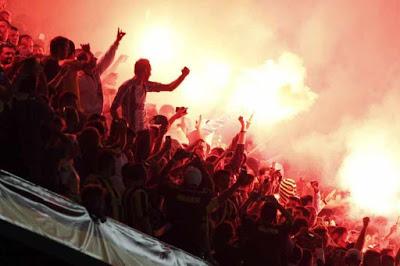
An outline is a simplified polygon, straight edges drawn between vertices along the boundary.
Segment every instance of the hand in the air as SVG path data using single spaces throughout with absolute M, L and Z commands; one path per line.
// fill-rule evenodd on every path
M 91 51 L 90 44 L 88 43 L 86 44 L 82 44 L 80 45 L 82 50 L 88 53 L 92 52 Z
M 182 74 L 185 78 L 190 72 L 189 68 L 185 67 L 182 69 Z
M 119 43 L 126 34 L 127 33 L 123 32 L 120 28 L 118 28 L 116 40 L 117 43 Z

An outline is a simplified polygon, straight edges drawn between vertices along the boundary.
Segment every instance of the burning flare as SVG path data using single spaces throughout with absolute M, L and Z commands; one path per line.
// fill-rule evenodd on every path
M 244 71 L 239 77 L 236 84 L 232 99 L 232 105 L 234 110 L 246 113 L 256 113 L 257 124 L 268 125 L 273 124 L 282 120 L 293 118 L 297 114 L 308 109 L 317 100 L 317 95 L 310 88 L 305 85 L 306 70 L 301 59 L 293 53 L 285 52 L 280 56 L 276 62 L 273 60 L 268 60 L 260 67 Z

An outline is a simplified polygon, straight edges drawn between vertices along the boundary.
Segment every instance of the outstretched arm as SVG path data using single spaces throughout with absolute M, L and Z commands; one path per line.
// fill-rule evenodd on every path
M 115 41 L 114 42 L 105 54 L 98 62 L 96 67 L 99 74 L 100 75 L 110 66 L 113 61 L 115 57 L 116 52 L 120 42 L 125 35 L 126 33 L 121 30 L 118 28 L 117 36 Z
M 241 116 L 240 115 L 239 120 L 239 121 L 241 125 L 241 129 L 238 135 L 238 139 L 236 148 L 233 156 L 230 162 L 229 161 L 230 168 L 234 173 L 238 171 L 242 162 L 244 150 L 245 150 L 246 134 L 247 131 L 250 126 L 252 118 L 252 117 L 246 122 L 245 122 L 243 117 Z
M 150 91 L 158 92 L 161 91 L 172 91 L 176 89 L 183 81 L 190 72 L 190 70 L 186 67 L 185 66 L 182 70 L 182 74 L 175 80 L 172 82 L 168 84 L 154 83 L 154 84 L 150 89 Z

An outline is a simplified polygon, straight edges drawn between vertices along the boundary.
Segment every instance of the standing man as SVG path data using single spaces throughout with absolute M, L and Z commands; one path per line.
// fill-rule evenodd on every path
M 84 114 L 88 116 L 95 114 L 101 114 L 103 109 L 103 93 L 100 75 L 110 66 L 113 61 L 120 42 L 126 33 L 118 29 L 116 40 L 102 58 L 97 63 L 97 59 L 90 50 L 90 45 L 82 45 L 82 49 L 76 54 L 78 61 L 83 61 L 87 63 L 83 70 L 78 72 L 79 92 L 81 108 Z
M 121 105 L 122 109 L 122 116 L 126 121 L 131 129 L 136 132 L 145 129 L 145 110 L 144 110 L 147 92 L 151 92 L 172 91 L 178 87 L 190 72 L 190 71 L 186 66 L 182 70 L 182 74 L 174 81 L 169 84 L 164 84 L 148 81 L 151 74 L 151 66 L 149 60 L 145 59 L 140 59 L 135 63 L 134 72 L 135 76 L 121 85 L 113 102 L 110 111 L 114 119 L 119 119 L 117 110 Z

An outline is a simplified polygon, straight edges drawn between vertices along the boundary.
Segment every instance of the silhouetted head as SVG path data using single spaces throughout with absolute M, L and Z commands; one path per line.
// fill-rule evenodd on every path
M 151 76 L 151 67 L 150 63 L 148 59 L 138 59 L 140 60 L 136 61 L 134 69 L 135 76 L 139 79 L 144 81 L 148 81 L 150 76 Z
M 33 38 L 29 35 L 21 35 L 19 39 L 18 48 L 19 55 L 23 57 L 28 57 L 32 55 L 33 55 L 33 47 L 34 43 Z
M 56 36 L 58 37 L 53 38 L 50 43 L 50 55 L 59 60 L 62 60 L 67 58 L 70 52 L 70 47 L 69 49 L 70 43 L 70 42 L 67 38 L 60 36 Z

